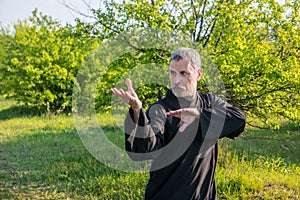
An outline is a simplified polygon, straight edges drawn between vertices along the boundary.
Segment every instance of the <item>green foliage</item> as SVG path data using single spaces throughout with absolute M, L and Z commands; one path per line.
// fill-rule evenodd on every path
M 86 55 L 95 41 L 89 35 L 85 35 L 77 31 L 78 27 L 67 26 L 63 27 L 57 22 L 50 17 L 39 14 L 36 9 L 31 17 L 27 20 L 21 21 L 14 26 L 14 34 L 11 36 L 1 35 L 1 37 L 10 37 L 4 41 L 1 41 L 1 46 L 3 51 L 8 52 L 3 58 L 1 63 L 3 70 L 0 75 L 5 77 L 5 84 L 2 91 L 11 97 L 19 101 L 30 105 L 34 105 L 48 110 L 48 112 L 59 111 L 70 108 L 72 95 L 73 85 L 77 72 Z
M 207 46 L 214 57 L 215 62 L 219 66 L 225 84 L 228 100 L 247 111 L 249 116 L 253 118 L 260 117 L 267 125 L 277 129 L 280 124 L 273 119 L 284 118 L 299 123 L 299 114 L 300 106 L 299 91 L 300 87 L 299 80 L 300 71 L 299 62 L 299 27 L 300 18 L 295 14 L 299 12 L 299 7 L 295 4 L 288 4 L 281 6 L 274 1 L 257 1 L 257 6 L 253 6 L 253 2 L 249 1 L 234 5 L 228 5 L 226 8 L 229 14 L 223 18 L 218 19 L 220 26 L 216 26 L 215 31 L 220 34 L 212 37 L 211 39 L 219 42 Z M 287 11 L 293 13 L 292 15 L 286 16 Z
M 165 93 L 166 89 L 163 85 L 159 85 L 155 84 L 155 80 L 149 80 L 149 74 L 157 72 L 160 74 L 156 74 L 155 78 L 159 79 L 166 74 L 163 72 L 167 72 L 167 58 L 166 54 L 169 55 L 169 52 L 159 51 L 155 49 L 145 49 L 142 51 L 138 50 L 130 52 L 124 54 L 114 61 L 108 66 L 106 70 L 101 76 L 99 83 L 97 87 L 96 108 L 99 109 L 105 107 L 110 106 L 111 102 L 111 93 L 109 90 L 114 87 L 119 87 L 126 88 L 125 82 L 125 78 L 131 78 L 134 86 L 141 86 L 135 89 L 144 106 L 145 109 L 152 103 L 162 97 Z M 165 66 L 165 69 L 161 69 L 160 66 Z M 153 60 L 150 64 L 148 60 Z M 155 63 L 155 65 L 149 65 L 152 63 Z M 137 70 L 133 69 L 137 66 Z M 126 74 L 126 77 L 123 76 Z
M 299 79 L 300 70 L 299 63 L 299 41 L 300 31 L 299 6 L 296 0 L 287 1 L 281 5 L 276 1 L 272 0 L 220 1 L 164 1 L 160 0 L 154 1 L 143 0 L 139 1 L 131 0 L 120 3 L 113 1 L 103 1 L 105 9 L 93 10 L 95 22 L 87 24 L 89 30 L 101 38 L 107 38 L 134 29 L 165 29 L 171 31 L 175 34 L 183 33 L 188 35 L 189 39 L 207 51 L 219 69 L 225 88 L 222 92 L 232 104 L 242 107 L 247 113 L 250 119 L 260 118 L 266 127 L 279 128 L 278 119 L 286 119 L 291 120 L 295 123 L 299 123 L 300 98 L 299 93 L 300 88 Z M 135 57 L 125 61 L 133 64 L 116 66 L 110 70 L 106 77 L 119 77 L 119 73 L 125 72 L 133 67 Z M 150 63 L 154 60 L 155 56 L 148 55 L 146 62 Z M 204 73 L 210 73 L 210 66 L 204 66 Z M 105 105 L 99 100 L 99 105 Z
M 3 95 L 5 91 L 6 90 L 3 90 L 7 83 L 6 82 L 7 80 L 2 72 L 5 70 L 4 60 L 8 53 L 5 48 L 5 44 L 7 44 L 13 38 L 9 35 L 9 31 L 6 29 L 2 27 L 0 27 L 0 88 L 3 88 L 0 91 L 0 95 Z
M 35 10 L 29 21 L 22 21 L 15 25 L 15 33 L 11 34 L 2 28 L 0 36 L 0 66 L 1 92 L 29 105 L 36 105 L 50 111 L 56 111 L 71 107 L 72 91 L 78 70 L 81 66 L 84 72 L 78 76 L 78 92 L 93 93 L 86 103 L 98 109 L 110 108 L 112 103 L 109 88 L 117 86 L 125 86 L 120 84 L 136 67 L 151 64 L 159 64 L 162 72 L 167 68 L 169 52 L 164 49 L 166 41 L 160 41 L 161 46 L 134 48 L 119 55 L 117 59 L 111 60 L 109 53 L 101 52 L 101 56 L 89 52 L 99 40 L 104 41 L 113 37 L 125 37 L 128 46 L 135 46 L 130 39 L 138 35 L 129 35 L 136 30 L 157 30 L 162 29 L 177 35 L 184 35 L 185 39 L 193 42 L 197 49 L 204 49 L 218 67 L 224 86 L 224 91 L 212 90 L 226 95 L 227 100 L 233 104 L 239 106 L 247 112 L 250 123 L 258 118 L 265 127 L 279 128 L 281 121 L 290 120 L 295 124 L 299 124 L 300 114 L 299 51 L 300 31 L 299 6 L 296 0 L 287 1 L 281 5 L 276 1 L 272 0 L 218 1 L 152 1 L 144 0 L 140 1 L 131 0 L 120 3 L 113 1 L 103 1 L 104 9 L 92 10 L 95 22 L 84 23 L 77 19 L 77 25 L 73 27 L 68 25 L 63 27 L 49 17 L 40 15 Z M 158 98 L 164 93 L 165 86 L 150 83 L 145 80 L 140 81 L 144 68 L 133 78 L 138 94 L 146 107 Z M 199 85 L 200 90 L 207 91 L 204 86 L 211 88 L 215 82 L 211 68 L 212 63 L 203 62 L 204 76 Z M 97 86 L 88 83 L 97 79 L 101 79 Z M 134 39 L 143 41 L 143 34 Z M 81 97 L 82 105 L 88 99 Z M 165 72 L 157 75 L 160 79 Z M 85 55 L 89 55 L 84 62 Z

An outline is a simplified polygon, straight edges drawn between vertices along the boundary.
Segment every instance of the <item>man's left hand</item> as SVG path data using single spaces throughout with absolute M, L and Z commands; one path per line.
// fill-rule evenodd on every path
M 193 123 L 193 121 L 197 118 L 199 118 L 200 114 L 198 110 L 195 108 L 183 108 L 174 111 L 170 111 L 166 113 L 168 117 L 169 116 L 173 116 L 181 119 L 182 123 L 179 129 L 180 132 L 183 132 L 189 125 Z

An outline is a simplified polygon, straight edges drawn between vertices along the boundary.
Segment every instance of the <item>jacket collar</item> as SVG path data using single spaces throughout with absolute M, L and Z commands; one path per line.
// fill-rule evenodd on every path
M 197 92 L 196 98 L 195 98 L 191 101 L 185 98 L 181 97 L 176 97 L 173 92 L 169 89 L 167 89 L 166 97 L 165 98 L 167 103 L 172 110 L 180 109 L 181 108 L 198 107 L 199 100 L 199 96 Z

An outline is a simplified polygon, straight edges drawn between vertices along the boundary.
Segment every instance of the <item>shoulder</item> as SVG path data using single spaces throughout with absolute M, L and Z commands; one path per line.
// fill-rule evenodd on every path
M 202 99 L 207 100 L 222 99 L 220 97 L 215 94 L 210 93 L 206 93 L 198 92 L 199 95 Z
M 219 104 L 223 104 L 226 102 L 223 99 L 215 94 L 209 93 L 202 93 L 200 92 L 198 93 L 200 98 L 201 103 L 204 107 L 208 106 L 206 107 L 213 107 L 215 105 Z

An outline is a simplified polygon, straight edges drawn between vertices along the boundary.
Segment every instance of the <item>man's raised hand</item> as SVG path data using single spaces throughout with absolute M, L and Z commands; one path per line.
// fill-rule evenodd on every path
M 142 103 L 139 99 L 135 91 L 132 86 L 131 80 L 128 78 L 126 79 L 127 91 L 122 90 L 124 89 L 118 88 L 111 88 L 110 91 L 114 94 L 118 96 L 126 103 L 130 105 L 133 110 L 137 111 L 142 108 Z
M 170 111 L 166 113 L 169 116 L 173 116 L 181 119 L 182 124 L 181 125 L 179 128 L 179 131 L 182 132 L 197 118 L 199 118 L 200 114 L 198 110 L 195 108 L 184 108 L 173 111 Z

